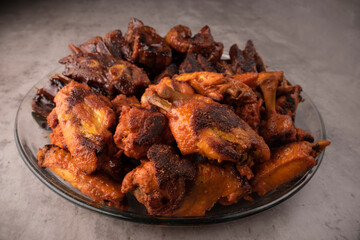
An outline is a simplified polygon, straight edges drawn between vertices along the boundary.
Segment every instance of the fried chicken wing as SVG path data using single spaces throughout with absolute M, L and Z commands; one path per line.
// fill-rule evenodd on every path
M 269 145 L 278 145 L 284 143 L 292 142 L 296 140 L 296 129 L 293 121 L 291 116 L 277 113 L 276 108 L 276 92 L 279 81 L 283 78 L 283 72 L 269 72 L 265 73 L 260 73 L 258 80 L 259 85 L 263 94 L 266 108 L 266 118 L 260 127 L 260 132 L 261 134 Z
M 221 73 L 205 72 L 197 72 L 193 73 L 184 73 L 173 77 L 178 81 L 183 81 L 187 82 L 200 94 L 210 97 L 215 100 L 221 101 L 227 98 L 227 102 L 232 102 L 251 103 L 255 102 L 257 98 L 256 95 L 251 88 L 242 82 L 235 79 L 231 76 L 226 75 Z
M 124 52 L 124 57 L 130 61 L 139 63 L 151 68 L 160 69 L 164 68 L 171 63 L 172 58 L 172 54 L 170 46 L 166 43 L 165 39 L 157 34 L 154 28 L 145 25 L 139 20 L 135 18 L 131 18 L 129 24 L 127 32 L 125 35 L 125 40 L 128 45 L 128 53 Z
M 85 83 L 102 94 L 110 98 L 114 98 L 117 94 L 133 95 L 147 86 L 150 82 L 148 77 L 143 70 L 135 65 L 123 60 L 119 60 L 109 55 L 89 53 L 83 54 L 82 53 L 63 58 L 59 62 L 65 65 L 65 71 L 62 73 L 66 76 L 81 82 Z
M 124 201 L 125 196 L 121 191 L 121 183 L 116 182 L 105 174 L 99 172 L 89 175 L 87 175 L 80 171 L 74 161 L 69 152 L 56 146 L 48 145 L 38 150 L 37 157 L 39 166 L 48 168 L 60 177 L 67 181 L 74 187 L 80 190 L 84 194 L 90 197 L 94 201 L 121 209 L 126 209 L 127 207 Z
M 169 214 L 180 206 L 183 201 L 187 190 L 194 180 L 196 175 L 196 168 L 190 160 L 180 158 L 170 146 L 162 145 L 153 145 L 148 151 L 147 156 L 150 161 L 144 162 L 139 166 L 125 176 L 122 186 L 122 193 L 132 192 L 139 202 L 144 204 L 149 214 L 156 215 L 165 215 Z
M 169 120 L 169 125 L 172 133 L 182 154 L 185 155 L 194 153 L 198 153 L 210 159 L 216 160 L 219 162 L 225 161 L 242 162 L 246 160 L 250 157 L 258 161 L 266 161 L 270 159 L 270 150 L 262 138 L 245 122 L 226 106 L 215 102 L 207 102 L 195 99 L 175 91 L 165 85 L 159 85 L 163 87 L 157 89 L 157 95 L 148 96 L 148 102 L 164 110 Z
M 262 196 L 269 192 L 294 179 L 316 165 L 316 161 L 315 159 L 331 142 L 324 140 L 314 143 L 310 143 L 306 141 L 291 143 L 281 147 L 273 153 L 270 161 L 259 164 L 256 168 L 255 172 L 255 176 L 252 181 L 253 190 L 258 193 L 259 196 Z
M 56 104 L 55 112 L 56 111 L 58 120 L 66 145 L 79 169 L 87 174 L 89 174 L 101 167 L 101 164 L 105 157 L 111 156 L 114 150 L 112 134 L 110 129 L 115 127 L 116 120 L 116 116 L 111 107 L 111 104 L 107 98 L 94 92 L 87 86 L 73 81 L 59 91 L 54 100 Z
M 231 204 L 236 202 L 245 195 L 250 193 L 250 186 L 242 179 L 229 167 L 224 168 L 209 164 L 192 163 L 190 160 L 180 158 L 171 147 L 163 145 L 153 145 L 148 152 L 148 157 L 150 161 L 144 163 L 125 176 L 122 188 L 123 193 L 133 192 L 138 201 L 144 204 L 149 214 L 157 215 L 178 216 L 203 216 L 205 212 L 211 209 L 216 202 L 226 205 Z
M 151 110 L 138 107 L 123 106 L 114 137 L 115 142 L 118 148 L 123 151 L 126 156 L 138 159 L 145 157 L 148 150 L 153 144 L 167 143 L 171 144 L 173 140 L 170 130 L 168 126 L 168 121 L 165 115 L 155 110 Z

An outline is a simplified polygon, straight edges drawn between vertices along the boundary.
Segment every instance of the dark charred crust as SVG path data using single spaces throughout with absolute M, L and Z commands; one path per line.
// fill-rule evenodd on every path
M 236 148 L 236 145 L 233 144 L 225 140 L 221 140 L 223 141 L 209 141 L 208 143 L 212 149 L 213 149 L 218 153 L 227 157 L 233 161 L 236 162 L 241 160 L 242 156 Z
M 217 104 L 204 104 L 204 106 L 202 107 L 195 108 L 194 112 L 190 120 L 193 125 L 195 132 L 199 132 L 205 128 L 211 128 L 215 127 L 221 131 L 227 132 L 234 128 L 240 126 L 241 122 L 237 115 L 225 106 Z
M 197 172 L 196 167 L 192 162 L 187 159 L 183 159 L 178 156 L 172 147 L 165 145 L 154 145 L 147 151 L 147 156 L 149 160 L 154 162 L 154 165 L 156 169 L 156 174 L 155 174 L 158 185 L 160 189 L 164 189 L 165 186 L 170 183 L 176 183 L 179 178 L 183 179 L 187 183 L 194 182 L 196 177 Z
M 94 141 L 86 137 L 82 136 L 81 135 L 81 139 L 80 144 L 90 150 L 95 152 L 97 155 L 101 153 L 104 149 L 104 147 L 102 143 L 101 145 L 94 143 L 97 142 L 102 142 L 102 137 L 100 136 L 96 136 Z
M 186 73 L 197 72 L 202 71 L 202 67 L 200 63 L 198 62 L 196 58 L 196 54 L 192 53 L 188 53 L 186 56 L 185 60 L 181 64 L 179 67 L 179 72 L 182 73 Z
M 70 110 L 76 105 L 79 103 L 83 102 L 85 97 L 89 96 L 89 95 L 93 94 L 90 90 L 79 86 L 74 86 L 72 90 L 70 91 L 70 95 L 66 100 L 68 104 L 68 110 Z
M 153 144 L 154 139 L 160 138 L 163 133 L 164 128 L 166 127 L 167 121 L 166 117 L 160 113 L 154 113 L 145 120 L 143 125 L 140 131 L 138 136 L 134 142 L 134 144 L 141 145 L 139 146 L 144 145 L 148 146 L 152 144 Z

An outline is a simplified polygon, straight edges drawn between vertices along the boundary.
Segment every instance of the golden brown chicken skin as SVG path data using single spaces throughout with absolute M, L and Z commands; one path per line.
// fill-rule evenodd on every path
M 149 214 L 155 215 L 180 216 L 202 216 L 213 207 L 216 202 L 226 205 L 235 203 L 244 196 L 250 193 L 250 186 L 241 178 L 236 173 L 231 167 L 222 167 L 209 164 L 192 163 L 189 160 L 180 158 L 171 147 L 163 145 L 154 145 L 149 150 L 148 155 L 149 161 L 144 163 L 126 175 L 123 182 L 122 191 L 125 193 L 131 191 L 140 203 L 144 204 Z
M 258 193 L 259 196 L 262 196 L 269 192 L 294 179 L 316 165 L 316 161 L 315 159 L 331 142 L 324 140 L 314 143 L 310 143 L 306 141 L 292 143 L 282 146 L 273 153 L 270 161 L 261 164 L 256 167 L 255 176 L 252 181 L 253 191 Z
M 170 214 L 181 205 L 186 194 L 187 190 L 194 180 L 196 175 L 196 168 L 190 160 L 180 158 L 172 147 L 165 145 L 153 145 L 148 151 L 147 156 L 150 161 L 143 162 L 142 164 L 127 174 L 123 180 L 122 189 L 123 194 L 131 191 L 140 203 L 144 204 L 149 214 L 156 215 L 166 215 Z
M 212 72 L 196 72 L 194 73 L 184 73 L 173 77 L 178 81 L 188 82 L 199 94 L 204 95 L 210 97 L 215 100 L 219 101 L 228 100 L 227 102 L 231 103 L 232 102 L 251 103 L 255 102 L 257 98 L 256 95 L 251 88 L 242 82 L 232 77 L 225 74 Z
M 257 161 L 266 161 L 270 159 L 270 151 L 264 140 L 245 122 L 238 117 L 235 113 L 226 106 L 215 102 L 207 102 L 189 97 L 174 90 L 165 85 L 161 85 L 153 96 L 148 96 L 148 102 L 163 109 L 166 113 L 169 120 L 169 126 L 180 150 L 183 155 L 198 153 L 210 159 L 220 162 L 224 161 L 241 162 L 246 161 L 250 157 Z
M 54 100 L 56 104 L 55 110 L 57 115 L 58 120 L 66 145 L 79 169 L 87 174 L 89 174 L 100 168 L 103 161 L 113 154 L 114 150 L 113 138 L 110 129 L 114 128 L 116 123 L 116 117 L 114 112 L 111 107 L 111 104 L 107 98 L 91 90 L 88 86 L 73 81 L 59 91 Z
M 39 166 L 48 168 L 60 177 L 70 183 L 74 187 L 80 190 L 84 194 L 90 197 L 93 201 L 115 207 L 121 209 L 127 209 L 124 200 L 125 195 L 121 191 L 121 184 L 113 180 L 105 174 L 100 172 L 89 175 L 87 175 L 80 171 L 74 161 L 69 152 L 53 145 L 47 145 L 38 151 L 37 157 Z
M 146 109 L 138 107 L 123 106 L 116 131 L 114 136 L 114 140 L 118 148 L 123 151 L 126 156 L 138 159 L 145 157 L 148 150 L 153 144 L 167 143 L 170 144 L 173 140 L 168 124 L 166 116 L 154 109 Z

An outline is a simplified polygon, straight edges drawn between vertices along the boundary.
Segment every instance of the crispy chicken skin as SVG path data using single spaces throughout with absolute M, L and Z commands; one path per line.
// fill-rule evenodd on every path
M 164 110 L 169 120 L 169 126 L 180 150 L 183 155 L 198 153 L 210 159 L 220 162 L 224 161 L 241 162 L 245 161 L 249 157 L 253 158 L 257 161 L 266 161 L 270 159 L 270 150 L 263 140 L 247 123 L 242 120 L 231 110 L 225 105 L 213 102 L 207 102 L 189 97 L 176 91 L 165 85 L 159 85 L 156 94 L 148 97 L 148 102 Z M 172 104 L 167 101 L 168 99 Z
M 53 132 L 49 134 L 50 142 L 52 144 L 60 147 L 61 148 L 66 149 L 67 147 L 62 131 L 60 126 L 59 123 L 56 111 L 56 109 L 54 108 L 47 118 L 47 122 L 49 126 L 52 130 Z
M 121 192 L 121 183 L 116 182 L 105 174 L 99 172 L 89 175 L 87 175 L 80 171 L 74 161 L 69 152 L 54 145 L 48 145 L 38 150 L 37 157 L 39 166 L 48 168 L 60 177 L 67 181 L 74 187 L 80 190 L 84 194 L 90 197 L 94 201 L 121 209 L 126 209 L 126 205 L 124 202 L 125 195 Z
M 121 190 L 125 193 L 130 191 L 133 192 L 138 201 L 144 204 L 149 214 L 157 215 L 178 216 L 203 216 L 205 212 L 211 209 L 216 202 L 226 205 L 232 204 L 236 202 L 245 195 L 250 193 L 250 186 L 241 178 L 236 173 L 231 167 L 222 167 L 209 164 L 192 163 L 188 160 L 180 158 L 171 147 L 164 145 L 154 145 L 149 149 L 148 154 L 149 161 L 144 163 L 125 176 Z
M 167 215 L 180 206 L 190 185 L 194 182 L 196 174 L 196 168 L 190 160 L 180 158 L 172 147 L 165 145 L 154 145 L 147 151 L 147 156 L 150 161 L 144 162 L 126 175 L 123 181 L 122 188 L 122 193 L 132 192 L 139 202 L 144 204 L 149 214 L 156 215 Z
M 114 140 L 118 148 L 123 151 L 126 156 L 138 159 L 145 157 L 148 150 L 153 144 L 166 143 L 171 143 L 173 140 L 170 130 L 168 126 L 168 121 L 165 115 L 153 109 L 146 109 L 138 107 L 123 106 L 116 131 L 114 136 Z
M 306 141 L 292 143 L 282 146 L 273 153 L 270 161 L 259 164 L 256 168 L 255 172 L 255 176 L 252 181 L 253 191 L 258 193 L 259 196 L 262 196 L 269 192 L 294 179 L 298 176 L 310 169 L 316 165 L 316 161 L 315 159 L 331 142 L 324 140 L 314 143 L 310 143 Z
M 228 102 L 234 102 L 251 103 L 255 102 L 257 98 L 256 95 L 251 88 L 242 82 L 235 79 L 231 76 L 226 75 L 226 74 L 210 72 L 197 72 L 193 73 L 184 73 L 173 77 L 178 81 L 188 82 L 199 94 L 204 95 L 210 97 L 215 100 L 220 101 L 224 100 L 228 97 Z
M 113 138 L 110 129 L 114 128 L 116 123 L 116 116 L 111 107 L 111 104 L 107 98 L 94 92 L 88 86 L 73 81 L 59 91 L 54 100 L 56 104 L 55 110 L 57 115 L 58 120 L 66 145 L 79 169 L 87 174 L 89 174 L 101 167 L 101 163 L 106 157 L 111 156 L 114 150 Z
M 235 113 L 251 127 L 257 132 L 258 132 L 261 119 L 261 108 L 263 104 L 263 100 L 260 98 L 257 102 L 253 103 L 244 104 L 236 107 L 235 109 Z
M 127 96 L 123 94 L 119 94 L 111 101 L 113 108 L 117 114 L 119 116 L 122 110 L 122 106 L 126 105 L 127 106 L 140 106 L 140 102 L 139 101 L 135 96 L 127 97 Z
M 89 53 L 81 53 L 79 54 L 73 55 L 63 58 L 59 62 L 65 65 L 64 75 L 80 82 L 85 83 L 102 94 L 112 99 L 119 94 L 132 95 L 145 88 L 150 82 L 147 76 L 143 70 L 135 65 L 123 60 L 119 60 L 109 55 Z

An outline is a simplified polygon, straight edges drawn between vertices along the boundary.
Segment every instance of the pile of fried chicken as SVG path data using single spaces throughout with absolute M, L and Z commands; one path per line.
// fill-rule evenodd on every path
M 39 89 L 32 102 L 33 110 L 45 118 L 52 132 L 49 136 L 51 143 L 38 150 L 37 159 L 40 166 L 49 169 L 96 202 L 120 209 L 128 209 L 126 194 L 132 193 L 137 200 L 145 206 L 149 214 L 167 216 L 202 216 L 216 204 L 231 205 L 243 199 L 251 201 L 253 192 L 262 196 L 299 177 L 317 164 L 316 157 L 331 143 L 326 140 L 315 142 L 311 135 L 294 124 L 298 104 L 303 101 L 300 94 L 302 90 L 299 85 L 292 86 L 281 71 L 269 72 L 250 40 L 242 51 L 235 43 L 229 50 L 230 60 L 222 60 L 223 44 L 214 40 L 208 26 L 203 27 L 198 34 L 193 35 L 188 27 L 180 25 L 175 26 L 163 37 L 159 36 L 153 28 L 145 25 L 139 20 L 132 17 L 125 35 L 119 30 L 114 30 L 103 37 L 97 36 L 78 46 L 68 45 L 72 54 L 58 61 L 66 67 L 63 73 L 52 76 L 43 88 Z

